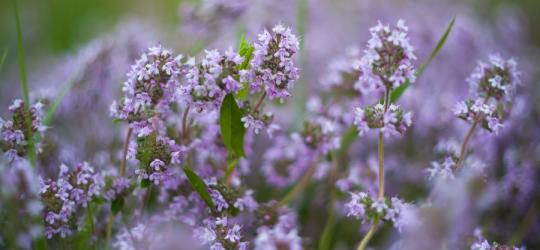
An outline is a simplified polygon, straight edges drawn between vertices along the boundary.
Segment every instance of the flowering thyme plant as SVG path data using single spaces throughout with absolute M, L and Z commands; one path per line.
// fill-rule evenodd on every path
M 436 15 L 418 15 L 417 9 L 432 14 L 421 4 L 410 7 L 404 3 L 396 13 L 394 3 L 366 3 L 351 5 L 351 10 L 367 14 L 352 21 L 326 10 L 335 6 L 307 1 L 279 5 L 239 0 L 231 1 L 203 1 L 198 5 L 180 4 L 183 21 L 179 30 L 167 31 L 174 41 L 151 34 L 152 28 L 136 23 L 121 26 L 108 37 L 96 39 L 73 57 L 61 61 L 52 77 L 39 76 L 28 79 L 70 79 L 61 91 L 54 85 L 27 87 L 22 36 L 17 7 L 16 11 L 22 96 L 19 100 L 1 86 L 0 97 L 14 101 L 0 112 L 0 249 L 210 249 L 214 250 L 389 249 L 534 249 L 540 246 L 537 236 L 539 139 L 537 96 L 533 84 L 528 84 L 534 76 L 527 57 L 511 46 L 522 36 L 515 35 L 510 43 L 496 34 L 509 32 L 510 28 L 501 24 L 503 31 L 478 32 L 480 20 L 465 14 L 449 21 Z M 266 19 L 277 16 L 290 21 L 289 7 L 298 5 L 297 23 L 293 26 Z M 341 45 L 340 29 L 358 43 L 347 47 Z M 354 22 L 357 34 L 344 22 L 342 27 L 325 20 Z M 376 19 L 393 19 L 398 15 L 406 18 L 387 23 Z M 514 55 L 519 61 L 498 55 L 492 51 Z M 236 46 L 231 41 L 232 34 L 241 33 Z M 491 55 L 473 67 L 476 59 L 486 55 Z M 498 47 L 485 43 L 497 37 Z

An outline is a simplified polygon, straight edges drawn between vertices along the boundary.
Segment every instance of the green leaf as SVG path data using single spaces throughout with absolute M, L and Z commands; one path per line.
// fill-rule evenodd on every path
M 183 169 L 189 181 L 199 195 L 208 206 L 210 208 L 213 210 L 215 207 L 212 199 L 208 191 L 208 189 L 206 185 L 202 179 L 194 172 L 189 168 L 188 167 L 184 167 Z
M 221 133 L 224 143 L 227 148 L 229 152 L 234 153 L 238 157 L 245 156 L 244 149 L 244 142 L 245 128 L 243 122 L 241 121 L 242 115 L 241 111 L 239 108 L 233 95 L 229 93 L 225 97 L 221 106 L 220 111 L 220 116 L 219 120 Z
M 25 104 L 25 112 L 29 113 L 30 102 L 29 99 L 29 90 L 27 80 L 27 75 L 25 59 L 25 54 L 22 34 L 22 30 L 20 21 L 19 12 L 17 4 L 17 0 L 12 0 L 14 9 L 16 27 L 17 39 L 17 51 L 19 67 L 20 75 L 20 83 Z M 31 165 L 35 165 L 36 158 L 36 154 L 34 144 L 34 138 L 32 128 L 32 122 L 30 116 L 26 120 L 30 140 L 28 140 L 28 155 Z
M 226 171 L 225 179 L 228 180 L 230 176 L 231 176 L 234 171 L 235 168 L 239 161 L 239 158 L 237 157 L 234 158 L 229 160 Z
M 6 58 L 7 58 L 8 50 L 6 47 L 3 51 L 2 55 L 0 57 L 0 73 L 2 69 Z
M 244 70 L 249 68 L 249 63 L 251 60 L 253 55 L 254 47 L 246 40 L 245 36 L 242 35 L 240 39 L 238 50 L 239 55 L 243 57 L 244 61 L 238 67 L 239 70 Z M 244 82 L 241 89 L 237 92 L 236 97 L 241 100 L 245 100 L 248 96 L 249 92 L 249 84 L 246 82 Z
M 440 51 L 445 43 L 452 29 L 455 22 L 455 15 L 448 25 L 443 35 L 440 39 L 428 58 L 419 66 L 415 73 L 416 77 L 418 78 L 422 75 L 426 68 Z M 403 94 L 410 85 L 409 79 L 404 84 L 393 90 L 390 97 L 390 101 L 393 102 L 397 101 Z
M 240 38 L 240 42 L 238 50 L 239 55 L 243 57 L 245 59 L 244 60 L 241 65 L 239 65 L 238 69 L 240 70 L 247 69 L 248 67 L 253 54 L 254 48 L 246 39 L 244 35 Z
M 114 215 L 121 211 L 124 205 L 124 198 L 122 197 L 117 197 L 111 204 L 111 209 Z
M 142 179 L 140 183 L 141 188 L 146 188 L 150 186 L 151 182 L 149 179 Z

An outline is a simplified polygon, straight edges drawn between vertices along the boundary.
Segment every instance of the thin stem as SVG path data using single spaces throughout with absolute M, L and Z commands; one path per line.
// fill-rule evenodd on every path
M 142 205 L 141 212 L 141 217 L 144 214 L 145 210 L 148 206 L 150 202 L 152 190 L 152 185 L 150 185 L 147 189 L 146 197 L 144 198 L 146 198 Z
M 111 238 L 112 232 L 112 228 L 114 221 L 114 217 L 115 219 L 114 213 L 113 215 L 112 211 L 108 218 L 107 224 L 106 235 L 106 246 L 108 246 Z
M 379 130 L 379 134 L 378 141 L 379 139 L 378 148 L 378 159 L 379 165 L 378 172 L 379 170 L 378 179 L 379 193 L 379 198 L 382 199 L 384 198 L 384 139 L 383 132 Z
M 123 149 L 123 154 L 121 163 L 120 168 L 120 176 L 124 176 L 126 171 L 126 167 L 127 155 L 130 141 L 132 134 L 132 129 L 131 126 L 128 130 L 124 144 Z
M 374 222 L 373 223 L 368 232 L 359 245 L 357 249 L 360 250 L 364 250 L 369 242 L 373 236 L 377 227 L 378 223 L 378 218 L 375 218 Z
M 267 94 L 265 93 L 267 92 L 263 92 L 263 93 L 258 100 L 255 107 L 253 111 L 253 114 L 257 113 Z
M 378 198 L 380 199 L 384 199 L 384 135 L 382 130 L 379 130 L 378 141 L 378 164 L 379 162 L 378 171 L 378 189 L 379 187 Z M 368 232 L 364 237 L 361 242 L 358 248 L 359 250 L 363 250 L 367 245 L 375 232 L 378 223 L 378 219 L 376 216 L 373 223 Z M 387 113 L 390 103 L 390 99 L 391 89 L 387 88 L 384 95 L 384 113 Z
M 298 184 L 291 189 L 280 202 L 281 205 L 286 205 L 292 200 L 303 190 L 307 187 L 311 178 L 314 174 L 316 169 L 316 164 L 314 164 L 310 166 L 310 167 L 299 182 L 298 183 Z
M 456 166 L 456 170 L 460 169 L 465 157 L 466 153 L 467 146 L 478 124 L 478 119 L 475 119 L 466 136 L 460 150 L 460 153 L 458 162 Z
M 474 119 L 474 121 L 471 127 L 467 133 L 464 140 L 460 150 L 460 153 L 457 165 L 456 166 L 456 171 L 460 169 L 463 163 L 464 159 L 466 155 L 467 146 L 480 120 L 481 116 L 477 114 Z M 484 99 L 483 104 L 486 104 L 490 96 L 486 96 Z
M 188 115 L 190 110 L 190 106 L 188 105 L 184 111 L 183 113 L 182 120 L 182 129 L 181 134 L 183 139 L 187 139 L 189 134 L 188 133 L 188 128 L 187 124 L 188 120 Z
M 88 204 L 87 209 L 89 222 L 90 222 L 91 237 L 92 239 L 95 231 L 94 220 L 93 213 L 91 208 L 91 204 Z

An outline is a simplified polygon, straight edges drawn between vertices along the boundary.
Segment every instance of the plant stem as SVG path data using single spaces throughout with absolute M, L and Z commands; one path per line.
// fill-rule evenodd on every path
M 463 163 L 464 159 L 466 155 L 467 146 L 470 140 L 471 139 L 476 127 L 477 127 L 480 120 L 481 116 L 477 114 L 474 118 L 474 121 L 471 127 L 467 133 L 464 140 L 460 150 L 460 153 L 457 165 L 456 166 L 456 171 L 460 169 Z M 486 104 L 490 96 L 486 96 L 484 99 L 483 104 Z
M 379 174 L 378 175 L 378 181 L 379 191 L 378 195 L 379 199 L 383 199 L 384 197 L 384 139 L 383 132 L 379 130 L 379 134 L 378 141 L 379 139 L 378 148 L 378 160 L 379 164 L 378 169 Z
M 127 151 L 128 153 L 129 145 L 132 133 L 132 129 L 131 126 L 128 130 L 124 144 L 123 149 L 123 154 L 121 163 L 120 168 L 120 176 L 124 176 L 126 171 Z
M 466 153 L 467 146 L 473 134 L 478 123 L 478 119 L 475 119 L 472 125 L 467 133 L 463 143 L 460 150 L 460 153 L 457 165 L 456 166 L 456 170 L 460 169 L 465 157 Z
M 367 234 L 365 236 L 358 247 L 358 250 L 364 250 L 369 242 L 373 236 L 377 227 L 378 223 L 378 218 L 375 218 L 375 219 Z
M 384 136 L 382 130 L 379 129 L 378 142 L 378 164 L 379 162 L 378 171 L 379 173 L 378 178 L 379 194 L 378 198 L 383 199 L 384 197 Z M 387 88 L 385 92 L 384 101 L 384 112 L 385 114 L 388 110 L 390 103 L 390 97 L 391 91 Z
M 384 199 L 384 136 L 382 130 L 379 129 L 378 142 L 378 164 L 379 162 L 378 171 L 378 189 L 379 187 L 378 198 L 380 199 Z M 373 223 L 368 232 L 364 237 L 361 242 L 358 248 L 359 250 L 363 250 L 367 245 L 375 232 L 378 222 L 378 218 L 376 217 Z M 390 103 L 390 99 L 391 89 L 387 88 L 384 95 L 384 113 L 387 113 Z
M 182 120 L 182 126 L 181 137 L 185 140 L 189 138 L 188 125 L 187 127 L 188 115 L 190 110 L 190 106 L 188 105 L 184 111 L 183 113 Z
M 280 202 L 281 205 L 286 205 L 293 199 L 303 190 L 306 188 L 309 183 L 311 178 L 314 174 L 316 169 L 316 165 L 315 163 L 310 166 L 310 167 L 296 186 L 293 187 L 284 197 Z
M 258 100 L 255 107 L 254 106 L 253 114 L 257 113 L 267 94 L 265 93 L 267 92 L 263 92 L 263 93 Z
M 106 237 L 106 246 L 108 246 L 111 238 L 112 232 L 112 228 L 114 221 L 114 217 L 115 219 L 114 213 L 113 215 L 112 211 L 108 218 L 107 224 Z

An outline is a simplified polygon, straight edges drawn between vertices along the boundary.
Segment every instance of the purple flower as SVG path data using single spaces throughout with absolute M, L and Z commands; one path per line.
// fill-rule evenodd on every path
M 299 43 L 297 37 L 292 33 L 290 28 L 286 28 L 281 25 L 277 25 L 272 30 L 272 34 L 266 30 L 258 36 L 258 42 L 254 44 L 255 49 L 253 53 L 253 58 L 251 61 L 251 72 L 245 74 L 245 76 L 250 83 L 251 92 L 259 92 L 263 87 L 270 100 L 279 98 L 282 103 L 291 95 L 289 91 L 293 86 L 294 82 L 299 78 L 299 69 L 293 64 L 293 57 L 299 49 Z
M 396 27 L 392 30 L 389 26 L 379 23 L 370 29 L 371 38 L 368 42 L 367 48 L 364 52 L 364 56 L 360 60 L 360 68 L 361 74 L 356 89 L 363 92 L 367 90 L 381 88 L 394 89 L 408 81 L 412 83 L 415 81 L 415 70 L 412 62 L 416 57 L 413 52 L 413 47 L 409 44 L 409 40 L 407 36 L 408 29 L 405 25 L 403 20 L 399 20 Z

